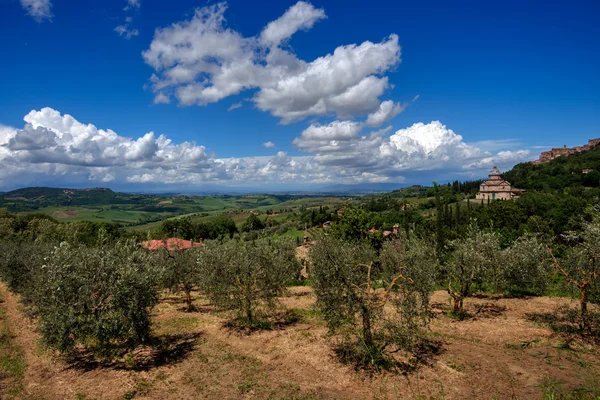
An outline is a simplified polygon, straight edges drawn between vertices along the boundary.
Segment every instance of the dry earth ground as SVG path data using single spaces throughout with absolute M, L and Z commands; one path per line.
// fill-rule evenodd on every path
M 549 399 L 549 391 L 573 392 L 578 389 L 598 389 L 600 371 L 597 347 L 574 343 L 571 349 L 562 348 L 562 340 L 552 335 L 551 331 L 528 320 L 527 313 L 551 312 L 568 300 L 546 297 L 523 299 L 468 299 L 465 306 L 475 317 L 465 321 L 454 321 L 442 312 L 448 308 L 448 295 L 437 291 L 432 299 L 436 316 L 432 322 L 432 337 L 443 342 L 444 351 L 433 359 L 430 366 L 423 366 L 411 374 L 382 373 L 371 376 L 339 364 L 333 357 L 324 323 L 313 307 L 314 297 L 309 287 L 293 287 L 281 303 L 301 316 L 300 322 L 280 329 L 244 335 L 233 333 L 223 328 L 224 317 L 201 298 L 196 299 L 197 312 L 185 312 L 182 297 L 169 295 L 164 297 L 154 312 L 155 333 L 166 344 L 161 355 L 143 349 L 113 365 L 67 364 L 43 349 L 33 323 L 24 316 L 17 298 L 2 285 L 0 291 L 5 302 L 0 304 L 14 336 L 15 345 L 24 348 L 26 367 L 22 379 L 22 390 L 11 397 L 21 399 L 319 399 L 512 399 Z M 132 369 L 133 365 L 142 366 L 146 356 L 156 363 L 145 369 Z M 0 398 L 11 398 L 7 393 L 0 376 Z

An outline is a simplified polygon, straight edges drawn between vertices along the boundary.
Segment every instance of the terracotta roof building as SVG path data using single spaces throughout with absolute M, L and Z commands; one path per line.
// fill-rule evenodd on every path
M 524 191 L 521 189 L 512 188 L 510 183 L 502 178 L 502 175 L 495 165 L 493 169 L 490 173 L 487 180 L 481 183 L 479 193 L 477 193 L 476 198 L 486 200 L 488 199 L 493 200 L 499 199 L 506 200 L 519 197 L 520 193 Z
M 169 250 L 177 250 L 188 249 L 192 247 L 199 247 L 203 244 L 196 242 L 194 242 L 177 238 L 169 238 L 165 240 L 151 240 L 143 242 L 143 247 L 148 250 L 153 251 L 166 247 Z

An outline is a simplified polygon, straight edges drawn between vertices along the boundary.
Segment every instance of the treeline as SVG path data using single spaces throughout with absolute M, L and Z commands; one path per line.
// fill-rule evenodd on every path
M 143 234 L 121 229 L 119 225 L 112 223 L 81 221 L 62 224 L 51 217 L 41 213 L 27 214 L 13 214 L 9 213 L 4 209 L 0 209 L 0 240 L 10 240 L 20 242 L 36 242 L 34 241 L 59 243 L 65 241 L 72 243 L 93 245 L 98 243 L 99 239 L 98 233 L 102 230 L 105 232 L 106 237 L 113 241 L 121 239 L 134 238 L 140 239 L 146 236 Z

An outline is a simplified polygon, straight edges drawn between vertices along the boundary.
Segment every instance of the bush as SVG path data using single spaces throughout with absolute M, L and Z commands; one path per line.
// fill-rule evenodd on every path
M 176 293 L 182 291 L 185 295 L 185 299 L 187 307 L 187 311 L 193 311 L 193 307 L 191 294 L 192 290 L 198 287 L 200 279 L 200 269 L 198 263 L 202 247 L 193 247 L 188 249 L 181 249 L 169 250 L 165 248 L 161 249 L 159 255 L 162 268 L 161 274 L 163 286 Z
M 582 330 L 587 331 L 591 330 L 590 317 L 588 311 L 588 302 L 600 304 L 600 284 L 599 280 L 600 268 L 600 209 L 596 208 L 590 210 L 590 217 L 591 221 L 582 221 L 582 232 L 568 232 L 563 236 L 565 240 L 574 244 L 574 246 L 568 249 L 560 262 L 551 254 L 553 263 L 559 273 L 563 275 L 569 284 L 579 292 L 580 314 L 580 325 Z
M 127 344 L 131 346 L 147 341 L 150 333 L 150 309 L 156 304 L 158 295 L 157 275 L 153 268 L 150 254 L 143 250 L 135 243 L 130 241 L 97 247 L 73 246 L 63 242 L 52 253 L 39 273 L 35 274 L 35 287 L 31 294 L 34 313 L 39 317 L 39 325 L 43 341 L 50 347 L 69 354 L 77 344 L 82 344 L 103 352 L 115 345 Z
M 548 255 L 547 251 L 548 247 L 535 236 L 526 236 L 517 239 L 513 245 L 502 252 L 501 260 L 502 276 L 502 285 L 504 288 L 514 292 L 528 292 L 542 295 L 549 283 L 548 268 Z
M 221 245 L 209 244 L 199 259 L 199 263 L 202 273 L 201 286 L 213 303 L 221 307 L 236 310 L 237 320 L 241 325 L 256 326 L 260 323 L 261 317 L 273 311 L 276 305 L 276 298 L 282 294 L 285 289 L 287 281 L 295 277 L 301 268 L 295 257 L 295 244 L 293 240 L 287 238 L 276 240 L 263 239 L 251 242 L 232 240 Z
M 463 300 L 471 294 L 475 284 L 488 283 L 495 287 L 499 285 L 501 276 L 500 263 L 500 245 L 498 235 L 494 233 L 485 233 L 471 225 L 467 238 L 451 241 L 450 246 L 453 250 L 445 269 L 448 280 L 448 292 L 453 300 L 453 314 L 460 316 L 464 316 Z
M 385 244 L 381 257 L 381 266 L 374 262 L 375 254 L 368 244 L 351 244 L 324 236 L 311 250 L 310 255 L 317 303 L 332 333 L 341 332 L 343 342 L 336 348 L 342 361 L 351 361 L 357 366 L 371 368 L 386 368 L 395 363 L 386 351 L 393 347 L 393 351 L 403 350 L 414 353 L 423 341 L 424 328 L 428 326 L 429 318 L 428 299 L 433 283 L 434 274 L 428 270 L 436 265 L 424 262 L 436 257 L 431 254 L 416 241 L 404 249 L 399 242 Z
M 0 244 L 0 254 L 3 254 L 0 258 L 0 275 L 11 290 L 24 295 L 24 300 L 27 301 L 32 282 L 44 263 L 45 258 L 50 254 L 53 248 L 50 244 L 37 242 L 35 243 L 17 243 L 9 241 L 2 241 Z

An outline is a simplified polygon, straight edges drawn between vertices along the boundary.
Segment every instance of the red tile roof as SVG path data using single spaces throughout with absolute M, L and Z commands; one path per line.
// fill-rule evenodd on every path
M 194 242 L 177 238 L 169 238 L 165 240 L 151 240 L 143 242 L 143 247 L 151 251 L 154 251 L 165 247 L 169 250 L 182 249 L 187 249 L 193 247 L 199 247 L 203 244 L 196 242 Z

